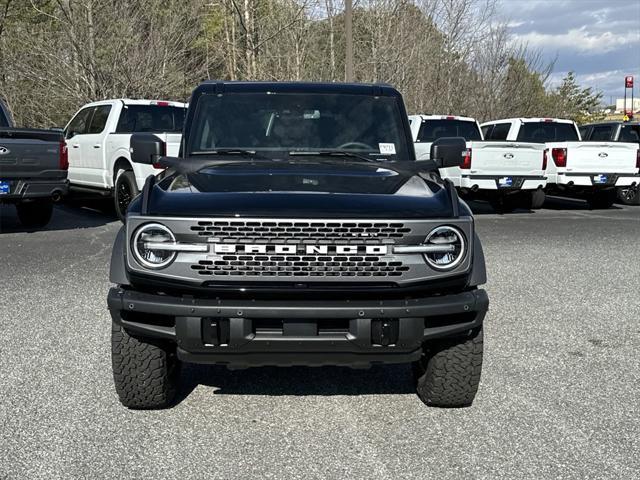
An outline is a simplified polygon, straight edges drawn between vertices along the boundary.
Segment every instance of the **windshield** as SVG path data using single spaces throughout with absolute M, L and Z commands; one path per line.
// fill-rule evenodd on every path
M 525 142 L 538 143 L 569 141 L 579 141 L 578 135 L 576 129 L 573 124 L 568 123 L 548 122 L 528 122 L 522 124 L 518 134 L 517 141 Z
M 218 150 L 246 150 L 264 153 L 316 152 L 325 150 L 352 152 L 371 158 L 408 160 L 408 148 L 403 122 L 396 98 L 392 97 L 363 95 L 298 93 L 238 93 L 223 95 L 203 95 L 199 101 L 194 119 L 189 150 L 191 154 L 204 154 Z
M 417 142 L 432 142 L 441 137 L 463 137 L 466 141 L 481 140 L 481 135 L 476 123 L 471 121 L 451 120 L 442 119 L 444 120 L 427 120 L 422 122 L 418 135 Z

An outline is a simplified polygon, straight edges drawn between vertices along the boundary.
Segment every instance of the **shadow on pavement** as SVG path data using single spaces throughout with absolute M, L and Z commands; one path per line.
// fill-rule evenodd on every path
M 551 196 L 547 196 L 544 204 L 541 210 L 568 211 L 590 211 L 592 210 L 589 204 L 586 200 L 572 198 Z M 517 209 L 512 212 L 500 212 L 495 210 L 488 202 L 476 200 L 466 200 L 474 215 L 493 214 L 511 215 L 528 214 L 535 214 L 536 210 Z M 608 210 L 620 210 L 622 207 L 615 205 Z M 600 211 L 607 211 L 605 209 Z
M 370 369 L 357 370 L 346 367 L 260 367 L 243 370 L 229 370 L 225 367 L 193 364 L 182 364 L 182 385 L 176 404 L 182 402 L 199 384 L 215 388 L 215 394 L 284 396 L 289 395 L 297 396 L 316 395 L 320 396 L 382 394 L 406 394 L 415 393 L 410 366 L 406 365 L 393 365 L 375 366 Z
M 20 233 L 18 232 L 30 233 L 40 231 L 50 231 L 69 230 L 81 228 L 91 228 L 101 226 L 118 220 L 109 201 L 101 200 L 77 200 L 67 200 L 54 206 L 53 216 L 49 224 L 42 228 L 26 228 L 19 222 L 14 205 L 0 205 L 0 233 Z

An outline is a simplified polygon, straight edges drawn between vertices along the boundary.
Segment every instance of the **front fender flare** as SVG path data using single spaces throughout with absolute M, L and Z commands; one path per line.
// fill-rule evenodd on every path
M 113 247 L 112 252 L 109 277 L 110 282 L 119 285 L 129 285 L 129 280 L 126 268 L 126 251 L 125 226 L 121 227 L 116 236 Z
M 483 248 L 478 236 L 474 231 L 473 254 L 472 271 L 469 280 L 468 286 L 477 286 L 487 283 L 487 278 L 485 260 Z

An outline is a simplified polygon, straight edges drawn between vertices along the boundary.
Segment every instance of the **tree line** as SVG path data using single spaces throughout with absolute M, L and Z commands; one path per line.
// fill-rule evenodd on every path
M 192 88 L 204 79 L 259 80 L 344 81 L 346 44 L 343 0 L 0 0 L 0 93 L 19 125 L 38 127 L 62 126 L 84 102 L 117 97 L 186 100 Z M 354 0 L 353 26 L 356 81 L 389 83 L 401 90 L 410 113 L 460 114 L 484 120 L 517 116 L 555 116 L 584 120 L 597 114 L 602 94 L 579 86 L 573 74 L 569 74 L 558 87 L 550 88 L 547 83 L 554 64 L 543 62 L 541 54 L 513 41 L 505 19 L 500 18 L 497 0 Z

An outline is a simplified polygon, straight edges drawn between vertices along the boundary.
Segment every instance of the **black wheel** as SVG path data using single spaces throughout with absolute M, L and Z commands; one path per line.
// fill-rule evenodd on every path
M 608 190 L 594 192 L 588 200 L 589 204 L 592 209 L 607 209 L 611 207 L 614 203 L 616 199 L 616 191 L 612 189 Z
M 617 197 L 620 203 L 627 205 L 640 205 L 640 185 L 637 185 L 633 187 L 619 187 L 617 190 Z
M 53 210 L 53 203 L 51 199 L 40 199 L 31 201 L 19 203 L 16 205 L 17 215 L 19 220 L 23 226 L 30 228 L 38 228 L 46 226 L 49 222 L 52 216 Z
M 114 202 L 116 213 L 119 219 L 124 222 L 126 217 L 126 213 L 129 205 L 134 198 L 139 194 L 135 178 L 134 172 L 130 170 L 126 170 L 121 172 L 117 175 L 114 190 Z
M 544 204 L 546 196 L 544 190 L 540 189 L 536 189 L 536 190 L 529 192 L 525 195 L 526 203 L 527 208 L 534 210 L 542 208 Z
M 483 352 L 483 332 L 481 327 L 469 337 L 443 340 L 425 345 L 422 358 L 413 364 L 413 370 L 416 382 L 416 388 L 418 396 L 426 405 L 441 407 L 463 407 L 471 405 L 477 392 L 481 375 Z
M 498 213 L 510 213 L 519 207 L 518 197 L 515 193 L 510 195 L 501 195 L 497 197 L 491 199 L 489 202 L 494 210 Z
M 131 335 L 119 325 L 112 323 L 112 364 L 115 387 L 121 403 L 125 406 L 132 409 L 158 409 L 170 406 L 174 399 L 178 388 L 180 364 L 175 355 L 175 348 L 164 342 Z

